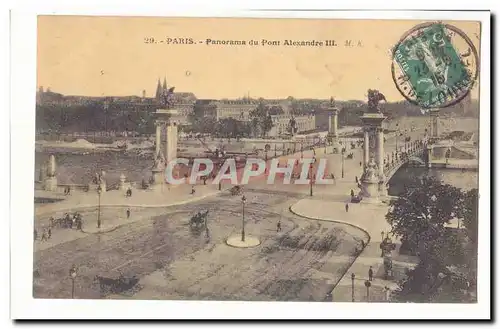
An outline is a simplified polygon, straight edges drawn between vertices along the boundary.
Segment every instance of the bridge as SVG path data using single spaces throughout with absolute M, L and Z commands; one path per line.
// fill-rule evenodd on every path
M 427 143 L 421 140 L 416 141 L 411 143 L 406 152 L 395 152 L 388 154 L 385 162 L 384 169 L 385 184 L 387 184 L 393 175 L 404 165 L 410 162 L 416 162 L 422 165 L 426 165 L 427 167 L 429 161 L 428 150 L 429 147 Z

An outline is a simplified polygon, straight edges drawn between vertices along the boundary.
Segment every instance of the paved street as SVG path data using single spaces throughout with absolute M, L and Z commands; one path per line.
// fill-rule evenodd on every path
M 114 229 L 100 234 L 55 230 L 50 242 L 35 242 L 34 273 L 34 296 L 44 298 L 71 298 L 71 280 L 67 272 L 73 263 L 78 266 L 78 275 L 75 281 L 75 298 L 197 299 L 276 300 L 324 301 L 329 300 L 350 301 L 350 290 L 344 291 L 349 284 L 347 276 L 340 281 L 355 260 L 354 256 L 368 240 L 365 232 L 356 227 L 330 221 L 318 221 L 316 217 L 290 213 L 288 209 L 298 202 L 320 202 L 309 210 L 332 214 L 331 207 L 339 203 L 339 215 L 351 189 L 356 189 L 354 176 L 361 177 L 361 148 L 352 149 L 354 159 L 344 161 L 344 179 L 341 175 L 341 154 L 330 154 L 321 147 L 311 151 L 297 153 L 288 157 L 326 157 L 328 161 L 326 173 L 336 175 L 335 185 L 313 185 L 313 197 L 309 196 L 310 185 L 289 185 L 278 182 L 268 186 L 263 176 L 243 188 L 247 201 L 245 208 L 246 235 L 258 236 L 262 243 L 258 247 L 246 249 L 233 248 L 225 244 L 225 239 L 241 232 L 242 205 L 239 196 L 230 196 L 228 192 L 217 193 L 213 186 L 199 187 L 207 190 L 203 199 L 176 206 L 162 207 L 158 202 L 136 193 L 134 201 L 107 194 L 108 202 L 113 208 L 102 206 L 102 220 Z M 210 233 L 190 231 L 188 222 L 190 217 L 200 210 L 209 210 L 208 224 Z M 368 220 L 375 228 L 368 233 L 378 232 L 379 223 L 387 226 L 382 216 L 370 220 L 363 205 L 357 205 L 361 209 L 359 214 L 353 208 L 350 216 L 359 220 L 361 229 Z M 97 217 L 94 196 L 88 196 L 79 203 L 84 208 L 88 204 L 92 209 L 83 209 L 81 214 L 91 222 Z M 110 290 L 120 275 L 140 280 L 133 289 Z M 367 269 L 369 264 L 380 264 L 380 257 L 369 258 L 365 255 L 353 264 L 359 275 Z M 38 215 L 42 217 L 37 223 L 43 227 L 49 216 L 59 207 L 55 204 L 46 206 Z M 133 201 L 131 222 L 124 219 L 125 203 Z M 376 284 L 373 291 L 375 300 L 381 300 L 379 288 Z M 394 144 L 393 139 L 388 138 L 385 150 L 390 151 Z M 148 202 L 159 206 L 146 208 L 136 206 Z M 276 232 L 277 222 L 281 219 L 282 231 Z M 338 288 L 331 294 L 338 282 Z M 367 250 L 376 245 L 369 245 Z
M 124 225 L 111 232 L 102 234 L 89 234 L 34 253 L 34 296 L 45 298 L 69 298 L 71 294 L 71 281 L 68 272 L 72 264 L 76 264 L 79 270 L 75 283 L 75 298 L 92 298 L 117 297 L 177 299 L 302 300 L 324 300 L 353 260 L 351 256 L 360 245 L 363 234 L 357 229 L 336 224 L 302 219 L 287 212 L 287 208 L 296 200 L 285 194 L 275 194 L 246 192 L 247 202 L 245 209 L 246 234 L 260 237 L 262 244 L 256 248 L 240 249 L 227 246 L 224 241 L 228 236 L 239 233 L 241 229 L 242 207 L 240 197 L 224 195 L 177 207 L 146 209 L 150 218 Z M 134 291 L 119 291 L 112 295 L 108 292 L 100 292 L 100 286 L 94 280 L 95 275 L 116 280 L 121 274 L 128 278 L 135 276 L 140 280 Z M 208 222 L 210 239 L 206 239 L 205 232 L 197 234 L 189 229 L 188 220 L 196 211 L 210 210 Z M 276 224 L 281 217 L 282 231 L 276 233 Z

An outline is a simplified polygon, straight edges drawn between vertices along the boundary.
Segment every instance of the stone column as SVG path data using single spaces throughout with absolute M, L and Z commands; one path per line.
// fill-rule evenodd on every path
M 155 135 L 156 139 L 155 153 L 154 158 L 156 158 L 160 150 L 161 144 L 161 134 L 162 130 L 163 122 L 157 120 L 155 123 L 156 127 L 156 131 Z
M 168 163 L 177 157 L 178 134 L 177 132 L 178 130 L 176 123 L 172 124 L 171 123 L 167 125 L 166 130 L 166 146 L 165 151 L 166 163 L 168 166 Z
M 426 150 L 427 154 L 427 167 L 430 168 L 432 167 L 432 145 L 428 145 Z
M 332 137 L 337 138 L 338 136 L 338 109 L 336 108 L 331 108 L 330 111 L 331 111 L 329 117 L 329 133 Z
M 379 173 L 378 172 L 379 180 L 379 196 L 387 196 L 387 192 L 386 181 L 384 171 L 385 168 L 384 163 L 384 132 L 382 127 L 376 128 L 377 140 L 377 144 L 376 151 Z
M 376 154 L 376 163 L 378 167 L 379 171 L 379 176 L 382 177 L 384 176 L 384 135 L 383 128 L 379 127 L 381 128 L 376 128 L 375 132 L 377 137 Z
M 363 172 L 364 172 L 370 159 L 369 156 L 369 147 L 370 149 L 369 140 L 369 136 L 370 132 L 368 128 L 365 128 L 364 130 L 364 134 L 363 153 Z
M 57 189 L 56 167 L 56 162 L 55 157 L 54 155 L 50 155 L 47 164 L 47 170 L 45 179 L 44 184 L 44 190 L 49 191 L 56 191 Z
M 439 136 L 439 109 L 432 109 L 430 110 L 431 122 L 431 136 L 434 138 L 438 138 Z

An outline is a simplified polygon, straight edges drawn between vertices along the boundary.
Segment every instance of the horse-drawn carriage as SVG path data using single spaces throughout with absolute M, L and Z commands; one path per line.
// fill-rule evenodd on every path
M 201 211 L 192 216 L 190 220 L 190 226 L 198 228 L 205 224 L 209 213 L 209 210 L 204 211 L 206 212 L 201 212 Z
M 120 275 L 117 279 L 113 278 L 103 277 L 97 274 L 94 279 L 94 284 L 99 284 L 99 288 L 102 295 L 106 295 L 110 293 L 121 293 L 128 290 L 132 289 L 140 280 L 135 276 L 127 278 L 122 275 Z
M 56 218 L 58 219 L 51 218 L 50 221 L 50 227 L 53 228 L 73 228 L 80 229 L 81 231 L 83 224 L 83 219 L 81 214 L 80 213 L 76 213 L 71 216 L 67 213 L 64 217 Z
M 242 189 L 241 186 L 237 185 L 235 186 L 230 189 L 231 195 L 236 196 L 241 194 L 242 193 Z

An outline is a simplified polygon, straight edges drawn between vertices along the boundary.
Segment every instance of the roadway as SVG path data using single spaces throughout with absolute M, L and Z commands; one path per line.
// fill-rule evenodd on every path
M 106 234 L 92 234 L 34 253 L 34 296 L 40 298 L 71 298 L 71 281 L 68 271 L 72 264 L 78 265 L 78 273 L 75 283 L 75 298 L 100 298 L 181 299 L 295 300 L 324 300 L 353 259 L 350 255 L 360 246 L 363 233 L 358 229 L 334 223 L 305 220 L 287 212 L 288 207 L 297 201 L 298 194 L 284 192 L 273 194 L 248 191 L 244 194 L 248 199 L 245 209 L 246 234 L 260 237 L 262 244 L 258 248 L 240 249 L 230 247 L 225 244 L 225 238 L 241 231 L 242 206 L 240 197 L 226 194 L 187 205 L 158 209 L 157 214 L 147 219 L 128 224 Z M 112 296 L 103 293 L 94 281 L 96 275 L 107 278 L 117 279 L 121 273 L 126 277 L 136 277 L 140 280 L 134 291 L 124 291 Z M 207 240 L 204 230 L 199 236 L 191 231 L 188 224 L 190 216 L 200 210 L 210 210 L 208 224 L 210 236 Z M 276 233 L 276 224 L 281 218 L 282 232 Z
M 131 223 L 106 234 L 90 234 L 34 253 L 34 296 L 40 298 L 71 298 L 71 281 L 68 270 L 75 263 L 79 268 L 75 286 L 75 298 L 109 298 L 94 281 L 96 275 L 108 278 L 118 278 L 120 273 L 127 277 L 136 277 L 140 279 L 137 291 L 125 292 L 112 296 L 117 298 L 200 299 L 279 300 L 323 301 L 354 260 L 352 256 L 359 247 L 365 234 L 356 228 L 341 224 L 308 220 L 291 214 L 288 209 L 292 204 L 308 195 L 309 186 L 276 184 L 270 186 L 261 180 L 244 188 L 247 201 L 245 208 L 246 234 L 260 237 L 262 245 L 257 248 L 238 249 L 227 246 L 224 241 L 229 235 L 239 234 L 241 228 L 242 206 L 240 197 L 226 194 L 185 205 L 152 210 L 150 218 Z M 337 177 L 335 185 L 314 186 L 315 198 L 327 195 L 330 200 L 345 199 L 354 183 L 354 175 L 361 176 L 360 160 L 362 156 L 362 147 L 347 151 L 354 153 L 354 160 L 345 160 L 345 178 L 341 178 L 341 162 L 339 154 L 324 154 L 324 148 L 316 148 L 317 158 L 328 157 L 330 171 Z M 205 232 L 197 235 L 190 231 L 188 223 L 190 217 L 199 210 L 210 210 L 208 222 L 211 237 L 205 238 Z M 385 144 L 387 153 L 395 149 L 395 138 L 388 137 Z M 276 233 L 276 225 L 280 218 L 284 231 Z M 416 131 L 409 134 L 413 140 L 420 134 Z M 304 151 L 304 157 L 312 156 L 312 151 Z M 399 144 L 404 146 L 404 137 L 400 137 Z

